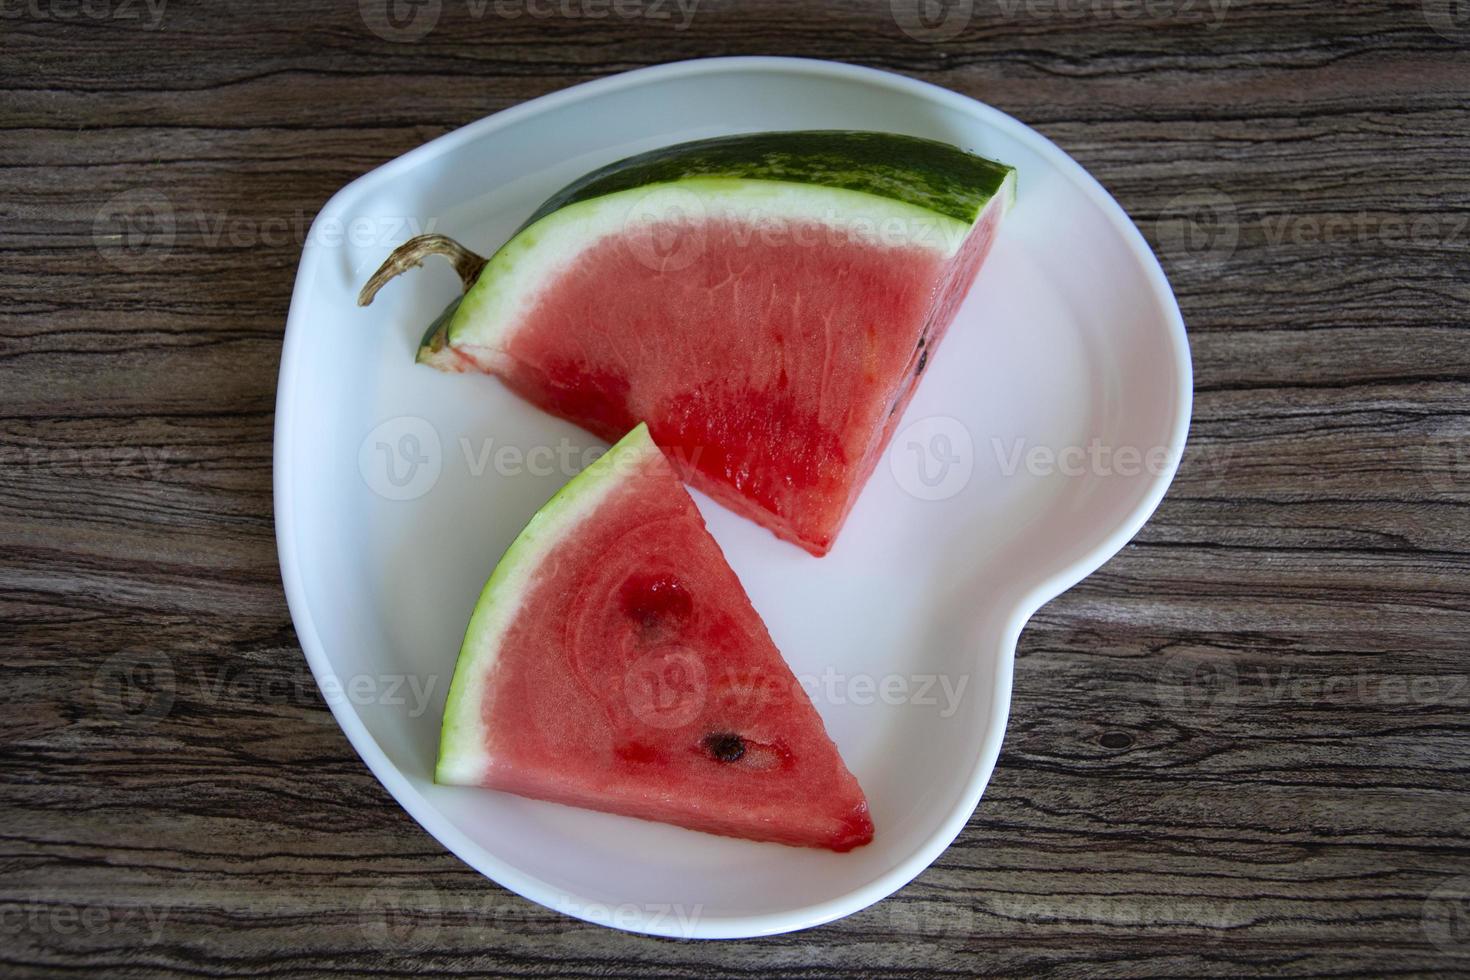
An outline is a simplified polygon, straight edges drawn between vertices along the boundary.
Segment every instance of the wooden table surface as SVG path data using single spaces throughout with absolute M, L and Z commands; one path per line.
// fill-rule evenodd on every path
M 381 1 L 0 0 L 0 628 L 7 670 L 0 694 L 0 973 L 368 974 L 848 976 L 877 971 L 909 975 L 1470 974 L 1470 9 L 1452 0 L 988 0 L 861 2 L 585 0 L 427 0 L 391 20 Z M 284 602 L 272 532 L 272 409 L 284 320 L 306 226 L 343 183 L 439 134 L 526 99 L 615 72 L 686 57 L 784 53 L 867 64 L 928 80 L 992 103 L 1043 131 L 1099 176 L 1160 252 L 1188 322 L 1198 384 L 1190 448 L 1169 496 L 1134 544 L 1036 616 L 1019 643 L 1012 719 L 995 776 L 967 828 L 935 865 L 889 900 L 822 929 L 755 941 L 707 943 L 641 938 L 594 927 L 534 906 L 479 877 L 421 830 L 373 779 L 331 719 L 307 672 Z

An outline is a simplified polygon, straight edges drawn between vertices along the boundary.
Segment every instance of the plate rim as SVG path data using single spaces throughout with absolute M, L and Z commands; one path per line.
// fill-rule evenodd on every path
M 810 928 L 853 914 L 891 895 L 929 867 L 953 842 L 975 811 L 992 774 L 1008 726 L 1016 645 L 1023 627 L 1042 605 L 1071 588 L 1118 553 L 1156 511 L 1178 470 L 1192 414 L 1193 372 L 1188 338 L 1177 300 L 1157 257 L 1131 217 L 1091 173 L 1046 136 L 1012 116 L 977 99 L 921 80 L 875 68 L 823 60 L 774 56 L 732 56 L 669 62 L 590 80 L 503 109 L 444 134 L 381 165 L 341 187 L 320 209 L 305 242 L 314 242 L 317 223 L 336 214 L 361 185 L 379 181 L 517 121 L 596 95 L 657 81 L 732 71 L 807 74 L 884 87 L 958 110 L 1025 143 L 1071 179 L 1106 216 L 1130 248 L 1165 319 L 1179 396 L 1169 431 L 1167 464 L 1152 479 L 1137 505 L 1090 550 L 1025 593 L 1006 614 L 988 727 L 976 763 L 964 782 L 958 803 L 925 841 L 883 873 L 843 895 L 795 909 L 734 916 L 696 917 L 693 922 L 649 920 L 647 914 L 604 916 L 567 891 L 513 867 L 465 836 L 424 797 L 384 752 L 351 705 L 326 699 L 340 728 L 374 777 L 427 833 L 472 868 L 529 901 L 588 922 L 630 932 L 674 938 L 750 938 Z M 305 300 L 322 254 L 304 246 L 286 320 L 277 386 L 272 460 L 275 536 L 284 592 L 297 637 L 318 686 L 335 675 L 306 598 L 298 554 L 291 467 L 292 430 L 296 422 Z

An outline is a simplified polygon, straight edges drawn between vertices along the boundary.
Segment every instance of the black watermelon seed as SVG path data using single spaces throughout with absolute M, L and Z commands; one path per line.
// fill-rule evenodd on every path
M 737 734 L 726 732 L 708 734 L 703 741 L 704 746 L 716 760 L 728 763 L 736 762 L 744 756 L 746 750 L 744 740 Z
M 916 375 L 921 374 L 925 368 L 927 361 L 928 351 L 926 350 L 921 353 L 919 358 L 916 370 Z

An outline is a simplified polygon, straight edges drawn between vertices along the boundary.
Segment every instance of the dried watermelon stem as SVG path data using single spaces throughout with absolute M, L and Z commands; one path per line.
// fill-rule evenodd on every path
M 420 266 L 425 258 L 432 255 L 441 255 L 449 259 L 462 281 L 465 292 L 472 287 L 488 260 L 466 248 L 447 236 L 436 234 L 426 234 L 412 238 L 396 248 L 360 290 L 358 306 L 368 306 L 383 286 L 394 278 L 412 268 Z

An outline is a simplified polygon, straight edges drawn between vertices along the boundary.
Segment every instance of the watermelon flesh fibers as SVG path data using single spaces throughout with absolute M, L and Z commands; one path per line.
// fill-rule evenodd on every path
M 828 736 L 819 715 L 780 655 L 673 468 L 641 424 L 545 505 L 502 558 L 477 604 L 461 651 L 448 701 L 436 779 L 442 783 L 468 784 L 746 839 L 846 851 L 869 842 L 874 832 L 865 797 Z
M 671 274 L 652 269 L 621 238 L 600 242 L 551 284 L 496 364 L 503 380 L 526 399 L 612 442 L 642 417 L 688 481 L 725 505 L 820 556 L 829 550 L 969 285 L 994 233 L 993 217 L 951 262 L 922 247 L 877 249 L 855 244 L 807 247 L 794 243 L 822 229 L 794 229 L 792 239 L 768 245 L 749 242 L 749 229 L 727 226 L 651 230 L 673 241 L 698 235 L 708 246 L 696 262 Z

